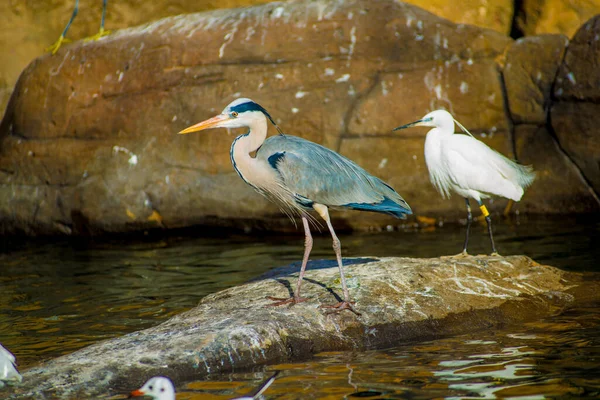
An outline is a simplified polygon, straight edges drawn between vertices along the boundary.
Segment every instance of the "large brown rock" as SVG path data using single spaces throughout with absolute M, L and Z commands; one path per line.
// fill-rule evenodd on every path
M 458 105 L 469 112 L 459 115 L 465 124 L 476 127 L 497 126 L 500 132 L 506 124 L 501 111 L 502 93 L 493 59 L 512 41 L 498 33 L 469 26 L 457 26 L 413 6 L 391 1 L 306 2 L 267 5 L 248 9 L 225 10 L 168 18 L 140 28 L 120 31 L 98 42 L 66 46 L 55 56 L 45 56 L 33 62 L 23 74 L 3 124 L 0 161 L 2 165 L 0 214 L 5 231 L 18 230 L 41 233 L 115 231 L 165 226 L 176 227 L 219 220 L 273 218 L 278 225 L 286 218 L 237 178 L 230 165 L 228 150 L 233 137 L 222 130 L 182 137 L 175 134 L 179 129 L 216 113 L 236 96 L 251 97 L 264 105 L 288 133 L 299 135 L 338 150 L 343 137 L 365 133 L 386 134 L 396 125 L 418 117 L 432 107 Z M 381 78 L 394 73 L 398 80 L 402 70 L 409 78 L 401 83 L 411 98 L 425 89 L 440 95 L 439 101 L 422 100 L 410 110 L 398 106 L 402 94 L 396 91 L 384 96 Z M 401 181 L 413 164 L 412 154 L 396 157 L 406 166 L 377 175 Z M 351 224 L 368 225 L 372 214 L 353 213 Z M 373 150 L 364 146 L 355 157 L 360 164 L 369 159 Z M 487 76 L 484 86 L 473 82 L 474 70 Z M 412 137 L 414 149 L 422 145 L 422 137 Z M 402 194 L 406 185 L 399 183 L 396 187 Z M 420 172 L 421 181 L 426 182 L 425 170 Z
M 506 90 L 506 96 L 511 118 L 515 124 L 526 124 L 545 125 L 547 121 L 547 111 L 551 98 L 551 89 L 555 79 L 559 65 L 562 61 L 568 42 L 567 36 L 561 35 L 540 35 L 538 36 L 526 37 L 518 40 L 508 49 L 503 73 Z
M 554 100 L 550 112 L 552 127 L 561 146 L 568 155 L 578 166 L 596 196 L 600 193 L 600 132 L 598 128 L 600 124 L 600 70 L 598 66 L 600 58 L 600 14 L 584 24 L 570 42 L 563 61 L 558 72 L 554 89 Z
M 67 45 L 54 56 L 47 55 L 36 60 L 23 73 L 0 130 L 0 229 L 4 232 L 24 232 L 33 234 L 118 232 L 143 229 L 184 227 L 197 224 L 234 226 L 240 228 L 295 229 L 280 212 L 240 180 L 231 167 L 228 150 L 236 132 L 220 130 L 185 136 L 175 135 L 180 129 L 217 113 L 235 97 L 251 97 L 266 107 L 286 132 L 312 140 L 345 154 L 369 171 L 389 182 L 405 197 L 417 215 L 452 218 L 463 214 L 463 202 L 456 196 L 446 202 L 432 190 L 423 158 L 425 128 L 391 132 L 392 127 L 415 120 L 434 108 L 447 108 L 479 138 L 510 157 L 516 157 L 511 117 L 507 117 L 504 79 L 521 79 L 541 71 L 545 77 L 534 85 L 513 85 L 509 93 L 516 98 L 515 116 L 541 127 L 551 75 L 564 41 L 558 35 L 517 43 L 502 34 L 468 25 L 457 25 L 414 6 L 389 0 L 336 2 L 321 0 L 271 4 L 243 9 L 224 10 L 167 18 L 142 27 L 122 30 L 97 42 Z M 338 227 L 364 228 L 399 223 L 394 218 L 367 213 L 349 212 L 334 215 Z M 590 211 L 589 203 L 579 203 L 579 186 L 572 192 L 561 192 L 561 201 L 574 201 L 573 211 Z M 538 210 L 528 205 L 545 199 L 526 195 L 522 209 Z M 519 70 L 502 70 L 507 58 Z M 504 200 L 493 203 L 492 211 L 504 209 Z M 564 208 L 545 207 L 545 212 L 563 212 Z M 544 59 L 544 65 L 523 56 Z
M 23 373 L 23 383 L 12 389 L 12 399 L 51 398 L 82 399 L 111 394 L 118 387 L 137 387 L 150 375 L 168 375 L 179 383 L 192 379 L 199 380 L 208 375 L 273 363 L 304 359 L 323 351 L 360 350 L 389 347 L 410 341 L 421 341 L 444 335 L 455 335 L 543 318 L 585 301 L 598 301 L 598 281 L 539 264 L 524 256 L 499 257 L 470 256 L 462 258 L 446 257 L 430 259 L 391 258 L 346 260 L 346 271 L 350 293 L 361 316 L 347 311 L 329 316 L 320 306 L 335 303 L 340 290 L 338 270 L 334 262 L 322 261 L 310 262 L 302 292 L 308 301 L 289 307 L 267 307 L 271 302 L 264 295 L 287 296 L 296 279 L 298 264 L 278 269 L 253 282 L 206 296 L 196 308 L 178 315 L 158 326 L 99 343 L 44 363 Z

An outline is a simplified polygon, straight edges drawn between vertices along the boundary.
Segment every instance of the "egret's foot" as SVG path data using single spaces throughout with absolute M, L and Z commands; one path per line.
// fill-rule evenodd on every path
M 48 53 L 49 52 L 54 55 L 59 49 L 63 43 L 67 43 L 71 42 L 71 40 L 66 38 L 65 37 L 61 35 L 57 41 L 53 44 L 45 49 Z
M 489 255 L 492 256 L 496 256 L 501 257 L 501 255 L 497 252 L 493 252 Z
M 266 296 L 267 299 L 274 301 L 274 303 L 268 305 L 268 307 L 273 307 L 287 304 L 291 304 L 292 305 L 307 301 L 309 299 L 293 296 L 289 298 L 278 298 L 270 296 Z
M 448 258 L 452 259 L 459 258 L 463 258 L 470 257 L 470 255 L 467 251 L 463 250 L 462 252 L 454 255 L 444 256 L 439 257 L 442 258 Z
M 323 305 L 320 307 L 331 309 L 331 311 L 328 311 L 327 314 L 335 313 L 340 312 L 344 310 L 349 310 L 359 316 L 361 315 L 354 307 L 355 302 L 342 301 L 334 305 Z
M 99 40 L 101 38 L 110 34 L 112 32 L 109 30 L 105 30 L 102 28 L 101 28 L 98 33 L 92 36 L 85 38 L 84 41 L 87 42 Z

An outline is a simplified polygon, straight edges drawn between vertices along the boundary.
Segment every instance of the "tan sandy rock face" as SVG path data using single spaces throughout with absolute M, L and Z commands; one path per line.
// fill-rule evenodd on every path
M 569 37 L 573 36 L 580 26 L 593 16 L 600 13 L 600 0 L 523 0 L 520 9 L 518 10 L 515 22 L 518 28 L 525 35 L 537 35 L 547 33 L 563 34 Z

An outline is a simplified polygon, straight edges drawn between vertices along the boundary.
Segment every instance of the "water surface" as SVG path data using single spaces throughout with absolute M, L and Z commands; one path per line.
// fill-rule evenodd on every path
M 301 235 L 216 234 L 204 231 L 200 237 L 169 237 L 158 239 L 71 241 L 67 240 L 33 241 L 4 240 L 0 257 L 0 341 L 16 355 L 21 371 L 43 360 L 71 352 L 95 342 L 151 326 L 195 305 L 205 295 L 246 281 L 276 267 L 301 259 L 303 240 Z M 386 350 L 321 354 L 309 362 L 276 366 L 212 377 L 207 381 L 178 384 L 179 398 L 226 398 L 246 391 L 276 370 L 283 371 L 267 395 L 274 398 L 400 398 L 526 396 L 533 398 L 597 394 L 600 377 L 598 343 L 600 336 L 600 316 L 594 307 L 583 307 L 552 318 L 516 327 L 406 345 Z M 495 226 L 497 246 L 501 254 L 526 254 L 539 262 L 574 271 L 598 271 L 600 220 L 596 217 L 585 216 L 554 219 L 528 218 L 497 219 Z M 447 225 L 442 227 L 373 233 L 340 234 L 344 256 L 396 256 L 431 257 L 459 253 L 465 229 L 459 225 Z M 485 225 L 474 225 L 470 248 L 472 254 L 489 252 L 489 242 L 485 234 Z M 317 235 L 311 259 L 333 258 L 330 237 Z

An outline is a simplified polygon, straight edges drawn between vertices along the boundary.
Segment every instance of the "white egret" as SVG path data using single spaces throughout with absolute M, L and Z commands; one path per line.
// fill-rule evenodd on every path
M 129 393 L 129 398 L 136 397 L 147 396 L 152 398 L 154 400 L 175 400 L 176 396 L 174 386 L 172 382 L 169 378 L 161 376 L 157 376 L 151 378 L 140 388 Z M 273 375 L 263 382 L 258 388 L 254 390 L 252 394 L 246 396 L 233 398 L 232 400 L 257 400 L 269 387 L 273 383 L 279 372 L 277 370 Z
M 475 199 L 478 203 L 481 211 L 486 220 L 493 254 L 498 254 L 493 239 L 491 220 L 489 213 L 482 200 L 493 195 L 504 197 L 516 201 L 520 200 L 526 188 L 533 182 L 535 175 L 531 166 L 524 166 L 512 161 L 473 137 L 450 113 L 444 110 L 437 110 L 429 113 L 419 120 L 393 129 L 398 130 L 414 126 L 422 126 L 433 127 L 427 134 L 425 142 L 425 159 L 429 172 L 430 179 L 432 183 L 444 198 L 449 198 L 452 191 L 464 197 L 467 210 L 467 230 L 462 254 L 466 255 L 469 237 L 469 231 L 472 220 L 471 208 L 469 202 L 469 198 Z M 468 135 L 454 134 L 454 125 L 455 121 Z
M 157 376 L 151 378 L 140 388 L 131 392 L 128 397 L 130 398 L 135 397 L 148 396 L 156 400 L 175 400 L 175 390 L 174 386 L 172 382 L 169 378 L 161 376 Z
M 4 387 L 4 383 L 9 383 L 9 384 L 21 382 L 22 377 L 19 373 L 16 368 L 16 360 L 14 355 L 4 347 L 0 343 L 0 388 Z
M 283 299 L 269 298 L 277 302 L 272 305 L 293 304 L 307 300 L 300 297 L 300 288 L 313 242 L 309 226 L 310 210 L 315 210 L 326 223 L 331 234 L 340 274 L 344 300 L 330 307 L 337 311 L 348 309 L 358 314 L 351 302 L 344 277 L 340 243 L 331 224 L 328 208 L 342 208 L 383 213 L 399 218 L 412 213 L 410 207 L 394 189 L 379 179 L 371 175 L 352 161 L 325 147 L 298 137 L 283 134 L 265 109 L 250 99 L 240 98 L 228 105 L 221 114 L 183 130 L 180 135 L 210 128 L 249 128 L 248 132 L 237 137 L 233 142 L 230 152 L 232 163 L 238 175 L 258 192 L 279 205 L 282 211 L 291 216 L 297 215 L 301 217 L 305 232 L 305 249 L 297 285 L 291 298 Z M 267 138 L 267 117 L 278 128 L 280 135 Z

